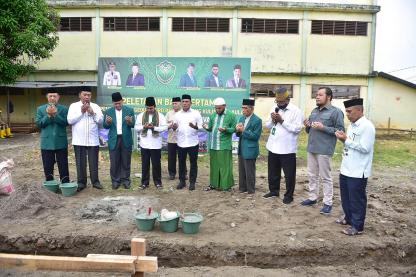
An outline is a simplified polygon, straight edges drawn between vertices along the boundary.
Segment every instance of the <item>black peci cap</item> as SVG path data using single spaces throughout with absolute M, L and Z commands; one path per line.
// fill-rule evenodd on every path
M 363 104 L 363 99 L 361 98 L 355 98 L 357 99 L 352 99 L 344 101 L 343 104 L 344 102 L 344 107 L 347 108 L 354 106 L 362 106 Z

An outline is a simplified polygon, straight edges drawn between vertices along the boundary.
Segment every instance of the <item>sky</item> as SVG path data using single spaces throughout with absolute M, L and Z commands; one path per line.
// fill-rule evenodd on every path
M 377 3 L 382 9 L 377 13 L 376 40 L 376 45 L 374 69 L 377 71 L 382 71 L 414 83 L 416 83 L 416 0 L 378 0 Z

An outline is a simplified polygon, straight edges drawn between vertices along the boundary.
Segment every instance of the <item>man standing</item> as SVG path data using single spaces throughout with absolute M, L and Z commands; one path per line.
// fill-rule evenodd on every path
M 140 132 L 140 141 L 142 169 L 141 189 L 145 189 L 149 186 L 150 174 L 150 160 L 152 164 L 152 174 L 154 183 L 157 189 L 162 189 L 161 170 L 161 158 L 162 138 L 160 133 L 166 130 L 167 128 L 166 120 L 163 114 L 158 112 L 156 109 L 156 105 L 154 97 L 147 97 L 145 101 L 146 111 L 140 114 L 137 118 L 135 125 L 135 130 Z
M 246 84 L 245 80 L 241 79 L 241 65 L 238 64 L 234 66 L 233 74 L 233 78 L 228 80 L 227 79 L 226 88 L 246 88 Z
M 266 146 L 268 153 L 268 174 L 269 192 L 262 197 L 269 198 L 278 197 L 280 189 L 281 169 L 284 172 L 286 185 L 286 192 L 283 199 L 283 204 L 290 204 L 293 200 L 293 194 L 295 189 L 296 171 L 296 155 L 298 143 L 298 138 L 303 126 L 303 118 L 302 113 L 298 107 L 290 103 L 290 97 L 287 89 L 282 87 L 276 93 L 275 105 L 270 112 L 272 117 L 266 122 L 266 127 L 271 130 Z
M 103 85 L 106 86 L 119 86 L 121 85 L 121 81 L 120 74 L 118 71 L 115 71 L 116 66 L 114 62 L 110 62 L 109 65 L 109 71 L 106 71 L 103 78 Z
M 173 110 L 169 111 L 166 115 L 166 118 L 168 126 L 168 136 L 167 140 L 168 144 L 167 149 L 168 147 L 168 171 L 170 180 L 174 180 L 176 175 L 176 162 L 178 154 L 177 137 L 177 131 L 172 128 L 175 121 L 175 115 L 180 111 L 181 107 L 181 97 L 172 97 L 172 106 Z
M 235 131 L 236 121 L 236 116 L 230 111 L 226 109 L 226 101 L 222 98 L 215 98 L 214 103 L 216 113 L 210 116 L 209 124 L 204 124 L 204 128 L 210 133 L 209 138 L 210 168 L 210 185 L 206 190 L 216 189 L 225 191 L 230 189 L 234 185 L 232 155 L 232 135 Z
M 144 86 L 145 84 L 144 75 L 139 73 L 140 68 L 138 63 L 136 62 L 135 61 L 132 65 L 132 73 L 130 74 L 129 75 L 126 82 L 126 86 Z
M 218 64 L 213 64 L 212 67 L 212 73 L 206 77 L 204 87 L 223 87 L 223 82 L 221 78 L 220 80 L 219 73 L 219 68 Z
M 243 99 L 242 106 L 242 111 L 243 115 L 240 119 L 236 127 L 236 133 L 239 138 L 238 152 L 239 170 L 239 191 L 242 193 L 254 194 L 255 192 L 256 160 L 259 154 L 259 141 L 262 130 L 262 121 L 258 116 L 254 114 L 254 110 L 255 100 L 251 99 Z
M 78 191 L 82 191 L 87 185 L 87 174 L 86 170 L 87 166 L 87 155 L 88 157 L 88 164 L 91 182 L 94 188 L 103 189 L 98 177 L 98 162 L 99 142 L 98 127 L 103 121 L 103 115 L 100 107 L 96 104 L 91 102 L 91 92 L 84 90 L 79 93 L 80 101 L 71 104 L 69 108 L 67 119 L 69 124 L 72 125 L 72 144 L 74 147 L 76 161 L 77 175 Z
M 305 119 L 304 124 L 306 128 L 306 132 L 309 134 L 308 139 L 307 152 L 307 167 L 309 179 L 309 198 L 300 203 L 304 206 L 310 206 L 316 204 L 319 194 L 319 178 L 322 178 L 323 193 L 324 197 L 323 200 L 324 204 L 320 212 L 321 214 L 328 215 L 331 213 L 333 196 L 333 183 L 331 175 L 331 160 L 334 153 L 337 138 L 334 133 L 337 131 L 344 131 L 344 117 L 341 110 L 331 105 L 333 95 L 332 90 L 328 87 L 320 87 L 316 94 L 316 101 L 317 107 L 313 109 L 308 119 Z
M 133 145 L 132 134 L 131 128 L 133 128 L 135 123 L 134 110 L 131 108 L 123 105 L 123 100 L 121 94 L 118 92 L 114 92 L 112 96 L 113 107 L 107 110 L 104 115 L 104 120 L 103 127 L 109 130 L 108 138 L 108 143 L 110 159 L 110 173 L 113 189 L 118 189 L 122 183 L 125 189 L 129 189 L 131 184 L 130 176 L 132 145 Z
M 53 174 L 55 161 L 57 162 L 61 183 L 69 183 L 68 156 L 68 144 L 66 126 L 68 125 L 67 118 L 68 110 L 66 106 L 58 104 L 60 96 L 56 91 L 50 91 L 46 95 L 48 103 L 37 108 L 36 121 L 36 125 L 41 131 L 41 146 L 40 144 L 43 165 L 46 181 L 53 180 L 55 175 Z
M 375 137 L 375 126 L 363 115 L 363 99 L 359 99 L 353 99 L 345 101 L 344 104 L 347 117 L 351 123 L 346 135 L 343 131 L 336 131 L 336 137 L 344 143 L 344 150 L 340 173 L 340 189 L 342 206 L 345 216 L 344 221 L 340 224 L 352 226 L 342 232 L 351 236 L 363 233 L 366 213 L 367 200 L 366 191 L 367 182 L 368 178 L 371 174 L 371 169 L 373 156 Z
M 191 108 L 191 96 L 185 93 L 182 97 L 182 110 L 177 113 L 175 117 L 176 119 L 173 125 L 173 129 L 178 131 L 177 135 L 179 159 L 179 183 L 176 189 L 182 189 L 186 187 L 185 179 L 186 171 L 186 161 L 187 155 L 189 155 L 190 165 L 190 174 L 189 179 L 190 181 L 189 190 L 195 190 L 195 185 L 197 177 L 197 162 L 199 146 L 198 130 L 202 129 L 202 118 L 200 112 Z
M 195 66 L 193 63 L 189 63 L 187 69 L 187 73 L 183 74 L 181 77 L 179 87 L 197 87 L 197 82 L 196 77 L 194 74 Z

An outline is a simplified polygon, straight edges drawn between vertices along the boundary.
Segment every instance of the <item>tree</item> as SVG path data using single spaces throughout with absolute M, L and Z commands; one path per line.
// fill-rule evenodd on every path
M 50 57 L 52 51 L 56 46 L 58 42 L 58 37 L 57 30 L 59 23 L 59 16 L 57 12 L 48 6 L 45 0 L 0 0 L 0 84 L 10 84 L 15 82 L 18 78 L 35 70 L 40 60 Z

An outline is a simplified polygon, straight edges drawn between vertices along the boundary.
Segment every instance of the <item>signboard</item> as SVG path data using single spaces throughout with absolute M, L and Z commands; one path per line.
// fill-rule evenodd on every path
M 249 98 L 251 78 L 251 62 L 250 58 L 196 57 L 130 57 L 126 58 L 114 57 L 103 57 L 99 59 L 97 94 L 97 103 L 104 109 L 112 106 L 111 94 L 117 91 L 121 93 L 126 105 L 132 106 L 137 114 L 145 110 L 145 98 L 149 96 L 155 97 L 158 111 L 165 114 L 171 109 L 171 97 L 181 97 L 184 93 L 192 96 L 192 108 L 200 111 L 205 123 L 209 115 L 215 112 L 213 100 L 218 97 L 223 97 L 227 104 L 227 108 L 237 115 L 241 115 L 241 109 L 242 99 Z M 207 132 L 200 132 L 200 151 L 206 151 Z M 166 147 L 167 131 L 162 134 Z M 233 137 L 235 148 L 238 139 Z
M 119 91 L 125 100 L 125 104 L 133 107 L 137 113 L 144 111 L 145 98 L 149 96 L 155 97 L 158 110 L 165 114 L 171 109 L 171 97 L 179 97 L 183 94 L 188 94 L 192 96 L 193 108 L 199 110 L 204 117 L 215 112 L 212 102 L 217 97 L 223 97 L 227 103 L 227 107 L 237 115 L 241 114 L 241 99 L 249 97 L 251 71 L 249 58 L 221 58 L 210 57 L 206 58 L 196 57 L 159 57 L 155 58 L 143 57 L 118 58 L 104 57 L 99 59 L 97 103 L 104 108 L 112 106 L 111 96 L 113 92 Z

